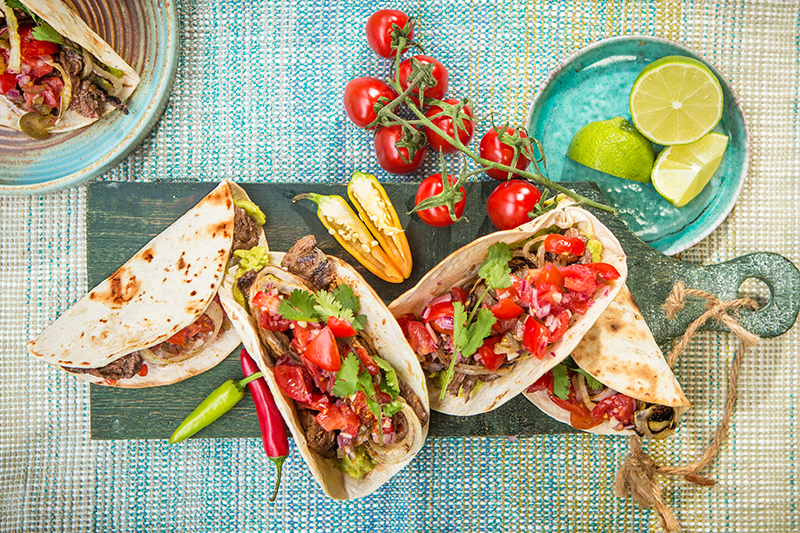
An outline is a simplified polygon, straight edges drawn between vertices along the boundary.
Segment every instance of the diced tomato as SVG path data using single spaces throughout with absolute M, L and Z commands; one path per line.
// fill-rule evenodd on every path
M 516 318 L 524 312 L 523 308 L 514 303 L 509 297 L 500 301 L 495 305 L 490 308 L 495 317 L 501 320 L 507 320 Z
M 524 279 L 514 274 L 510 274 L 511 282 L 511 286 L 506 288 L 495 289 L 498 300 L 503 300 L 507 298 L 512 298 L 516 300 L 521 298 L 523 293 L 523 288 L 525 283 Z
M 537 287 L 545 283 L 550 284 L 556 287 L 562 292 L 564 289 L 564 277 L 560 271 L 553 264 L 548 262 L 542 268 L 537 270 L 535 276 L 533 279 L 533 284 Z
M 277 308 L 277 304 L 274 300 L 278 298 L 273 295 L 268 294 L 263 291 L 258 291 L 253 299 L 253 305 L 261 309 L 270 309 L 273 307 Z
M 307 359 L 323 369 L 333 372 L 338 371 L 341 367 L 341 359 L 335 338 L 329 327 L 326 326 L 310 341 L 303 355 Z
M 172 336 L 166 342 L 177 345 L 184 345 L 186 342 L 188 330 L 187 328 L 183 328 Z
M 503 363 L 505 359 L 505 353 L 495 353 L 495 347 L 502 339 L 502 337 L 490 337 L 485 339 L 482 345 L 478 350 L 482 362 L 487 369 L 491 371 L 497 370 Z
M 585 248 L 585 244 L 583 240 L 577 237 L 569 237 L 558 234 L 550 234 L 545 239 L 543 244 L 545 251 L 557 254 L 576 255 L 578 256 L 584 253 Z
M 613 418 L 625 425 L 632 423 L 632 417 L 635 410 L 635 400 L 623 394 L 616 394 L 599 402 L 594 408 L 590 414 L 597 419 L 606 419 Z
M 597 274 L 604 279 L 608 281 L 613 280 L 620 278 L 620 274 L 616 268 L 612 265 L 607 263 L 600 262 L 596 263 L 588 263 L 583 265 L 593 271 Z
M 332 431 L 339 430 L 352 436 L 356 436 L 360 423 L 359 417 L 345 404 L 339 402 L 320 412 L 316 417 L 316 421 L 327 431 Z
M 290 344 L 295 353 L 299 355 L 303 353 L 311 339 L 322 329 L 317 323 L 306 323 L 306 327 L 302 326 L 297 322 L 292 322 L 292 331 L 294 335 Z
M 516 318 L 506 320 L 496 320 L 492 327 L 492 332 L 496 334 L 501 336 L 515 327 L 518 321 Z
M 549 335 L 548 343 L 550 344 L 554 343 L 561 338 L 568 328 L 571 316 L 569 311 L 564 310 L 555 315 L 555 320 L 559 321 L 557 326 Z
M 300 358 L 302 364 L 310 375 L 316 388 L 322 391 L 328 391 L 329 379 L 326 375 L 326 372 L 314 363 L 301 356 Z
M 564 277 L 564 287 L 572 291 L 584 294 L 592 294 L 596 288 L 596 280 L 594 272 L 586 266 L 581 264 L 573 264 L 559 269 Z
M 327 319 L 327 325 L 335 337 L 340 338 L 355 336 L 356 332 L 352 325 L 347 320 L 332 316 Z
M 453 298 L 453 301 L 457 301 L 462 303 L 466 302 L 468 297 L 468 293 L 465 289 L 458 287 L 453 287 L 450 292 Z
M 584 409 L 578 412 L 570 413 L 570 424 L 577 429 L 588 430 L 601 424 L 603 420 L 593 417 L 586 407 L 581 403 L 583 405 Z
M 215 327 L 213 320 L 205 313 L 200 317 L 186 328 L 188 337 L 192 337 L 199 334 L 206 333 L 213 331 Z
M 535 382 L 526 389 L 526 392 L 531 393 L 536 392 L 542 390 L 547 390 L 551 395 L 553 391 L 554 383 L 553 376 L 551 371 L 548 371 Z
M 547 282 L 544 282 L 536 287 L 536 296 L 538 305 L 540 308 L 549 305 L 553 307 L 559 306 L 562 302 L 563 296 L 558 287 L 551 283 Z
M 396 317 L 396 321 L 406 336 L 408 335 L 407 326 L 409 322 L 417 321 L 417 317 L 412 313 L 407 313 L 399 317 Z
M 380 372 L 380 368 L 374 360 L 367 351 L 363 347 L 359 345 L 355 345 L 354 348 L 356 353 L 359 357 L 362 363 L 367 370 L 370 375 L 378 375 Z
M 313 384 L 311 376 L 303 367 L 295 365 L 278 365 L 273 368 L 274 376 L 279 387 L 286 395 L 295 400 L 308 403 L 312 401 L 312 394 Z
M 422 322 L 414 321 L 408 321 L 406 328 L 406 335 L 410 345 L 414 352 L 420 355 L 427 355 L 435 352 L 437 347 L 435 340 Z
M 309 402 L 299 402 L 301 406 L 310 409 L 318 411 L 323 411 L 331 405 L 331 399 L 327 394 L 318 392 L 311 392 L 311 398 Z
M 543 325 L 531 316 L 528 316 L 524 324 L 523 343 L 526 349 L 534 356 L 540 360 L 544 357 L 548 343 L 549 334 L 549 330 Z
M 439 302 L 430 307 L 428 316 L 424 319 L 424 322 L 429 323 L 437 332 L 448 335 L 453 333 L 453 328 L 442 324 L 440 319 L 445 319 L 454 317 L 454 306 L 452 301 L 448 301 L 446 302 Z
M 15 74 L 5 72 L 0 75 L 0 93 L 5 94 L 9 91 L 15 88 L 17 84 L 17 79 Z
M 278 312 L 278 306 L 280 302 L 279 296 L 259 291 L 253 299 L 253 305 L 258 308 L 261 313 L 260 322 L 262 328 L 272 331 L 285 331 L 290 328 L 291 322 L 282 317 Z
M 532 385 L 528 387 L 527 392 L 531 393 L 541 390 L 547 390 L 550 400 L 558 406 L 570 413 L 570 422 L 575 428 L 585 430 L 590 429 L 600 424 L 602 420 L 595 419 L 584 404 L 575 400 L 574 393 L 571 386 L 568 398 L 563 400 L 554 395 L 553 390 L 554 384 L 552 371 L 549 371 L 540 378 Z
M 363 390 L 359 390 L 349 400 L 354 411 L 365 424 L 370 424 L 376 421 L 376 417 L 369 408 L 367 404 L 367 397 Z
M 139 372 L 138 373 L 139 376 L 144 377 L 148 375 L 148 367 L 146 363 L 143 363 L 140 368 Z
M 591 300 L 590 295 L 586 295 L 579 293 L 571 293 L 569 301 L 568 308 L 575 313 L 582 315 L 586 313 L 587 309 Z
M 289 329 L 291 322 L 276 314 L 262 313 L 260 323 L 261 327 L 270 331 L 285 331 Z
M 47 55 L 51 56 L 57 54 L 59 50 L 59 46 L 55 43 L 47 41 L 42 41 L 34 39 L 32 33 L 34 25 L 21 25 L 18 32 L 21 40 L 21 53 L 24 58 L 34 58 Z

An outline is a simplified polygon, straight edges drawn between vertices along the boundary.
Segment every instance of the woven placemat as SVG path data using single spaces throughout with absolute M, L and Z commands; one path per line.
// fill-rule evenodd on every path
M 624 439 L 579 435 L 520 438 L 430 438 L 415 461 L 373 496 L 339 504 L 324 497 L 296 452 L 288 460 L 278 501 L 267 503 L 274 477 L 258 440 L 195 440 L 172 447 L 161 441 L 92 442 L 89 438 L 88 385 L 27 357 L 24 344 L 86 292 L 85 187 L 42 197 L 0 198 L 0 466 L 0 531 L 648 531 L 658 529 L 655 515 L 613 495 L 613 474 L 628 449 Z M 428 51 L 449 66 L 451 95 L 473 97 L 481 114 L 494 110 L 497 121 L 523 122 L 537 87 L 558 63 L 580 48 L 608 36 L 645 33 L 670 38 L 694 48 L 727 75 L 741 99 L 751 136 L 751 169 L 735 211 L 709 238 L 682 254 L 682 260 L 705 265 L 759 250 L 781 253 L 800 265 L 800 110 L 800 19 L 797 1 L 681 2 L 458 2 L 454 0 L 392 5 L 419 16 L 419 33 Z M 181 29 L 181 55 L 177 81 L 165 115 L 140 148 L 101 179 L 150 180 L 345 181 L 353 170 L 373 169 L 381 180 L 417 179 L 435 168 L 432 160 L 415 176 L 395 178 L 376 168 L 369 137 L 346 122 L 340 100 L 346 80 L 363 75 L 386 75 L 389 68 L 366 47 L 362 24 L 375 7 L 367 0 L 336 2 L 178 0 Z M 671 481 L 664 485 L 666 497 L 686 531 L 796 531 L 798 527 L 798 391 L 800 387 L 800 334 L 797 327 L 782 337 L 764 341 L 748 352 L 741 377 L 739 401 L 729 436 L 710 472 L 719 484 L 707 489 Z M 677 463 L 696 457 L 719 420 L 735 341 L 725 334 L 704 333 L 692 343 L 675 371 L 693 405 L 675 437 L 648 448 L 658 462 Z M 764 289 L 756 283 L 745 285 L 746 296 L 763 295 Z

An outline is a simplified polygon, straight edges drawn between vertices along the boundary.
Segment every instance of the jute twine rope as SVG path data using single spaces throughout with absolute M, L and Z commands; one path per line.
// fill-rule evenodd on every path
M 680 526 L 672 511 L 663 501 L 661 489 L 655 478 L 656 475 L 682 477 L 688 482 L 702 486 L 711 486 L 715 484 L 714 480 L 697 474 L 715 458 L 727 434 L 737 395 L 737 384 L 739 372 L 745 350 L 759 341 L 759 337 L 742 328 L 729 313 L 742 308 L 758 309 L 758 303 L 748 298 L 724 302 L 706 292 L 694 289 L 686 289 L 680 281 L 674 287 L 664 306 L 667 318 L 671 320 L 683 309 L 687 297 L 703 298 L 706 302 L 706 311 L 689 325 L 686 332 L 670 353 L 668 359 L 669 366 L 673 368 L 678 358 L 686 349 L 692 337 L 708 320 L 713 319 L 723 323 L 740 340 L 736 356 L 731 367 L 725 412 L 713 438 L 698 460 L 678 467 L 658 465 L 643 449 L 640 438 L 636 435 L 629 438 L 631 452 L 619 469 L 616 476 L 615 491 L 620 498 L 631 496 L 639 506 L 647 508 L 654 507 L 659 515 L 661 526 L 666 532 L 680 532 Z

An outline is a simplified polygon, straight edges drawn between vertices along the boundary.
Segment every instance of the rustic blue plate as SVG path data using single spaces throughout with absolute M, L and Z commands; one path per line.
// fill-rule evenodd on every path
M 529 132 L 543 144 L 547 165 L 547 175 L 555 181 L 592 181 L 596 183 L 608 202 L 617 209 L 617 214 L 639 238 L 667 255 L 673 255 L 697 243 L 708 235 L 723 221 L 734 205 L 746 178 L 749 157 L 748 134 L 739 100 L 723 75 L 695 52 L 675 42 L 651 36 L 622 36 L 603 40 L 581 50 L 569 58 L 553 72 L 541 87 L 530 109 L 527 123 Z M 567 149 L 574 134 L 587 123 L 621 116 L 630 121 L 628 97 L 636 77 L 648 63 L 668 55 L 692 56 L 706 64 L 718 78 L 723 89 L 724 107 L 722 119 L 714 131 L 728 135 L 729 143 L 719 169 L 701 194 L 680 210 L 675 208 L 660 196 L 651 184 L 644 184 L 618 178 L 591 169 L 566 158 Z M 656 146 L 657 152 L 664 147 Z
M 19 132 L 0 128 L 0 194 L 42 194 L 73 186 L 106 172 L 140 144 L 164 111 L 176 74 L 179 49 L 178 19 L 174 0 L 75 0 L 71 2 L 81 17 L 139 73 L 141 82 L 128 101 L 129 115 L 115 112 L 84 128 L 70 133 L 55 134 L 44 140 L 32 140 Z

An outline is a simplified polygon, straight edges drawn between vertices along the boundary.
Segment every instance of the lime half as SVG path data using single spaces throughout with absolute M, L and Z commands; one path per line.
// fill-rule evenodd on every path
M 602 172 L 618 177 L 641 182 L 649 182 L 651 171 L 655 157 L 652 144 L 637 131 L 628 121 L 621 117 L 616 117 L 605 121 L 591 122 L 579 130 L 572 139 L 567 151 L 567 156 L 578 163 Z
M 659 155 L 653 167 L 652 176 L 652 182 L 658 193 L 676 207 L 683 207 L 699 194 L 713 176 L 720 164 L 728 143 L 728 136 L 716 133 L 711 133 L 691 144 L 666 147 Z
M 712 130 L 721 119 L 723 107 L 723 93 L 718 79 L 710 69 L 700 61 L 685 56 L 667 56 L 652 63 L 643 69 L 634 83 L 630 96 L 629 105 L 633 123 L 644 136 L 657 144 L 668 145 L 687 144 L 697 141 Z

